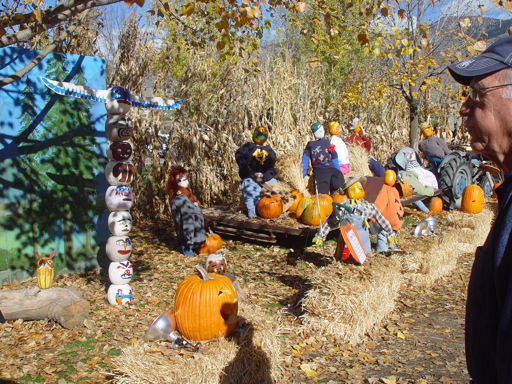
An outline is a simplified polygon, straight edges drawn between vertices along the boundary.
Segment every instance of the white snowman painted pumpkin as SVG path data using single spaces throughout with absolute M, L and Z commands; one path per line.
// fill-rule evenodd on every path
M 106 164 L 105 170 L 105 175 L 107 182 L 111 185 L 126 185 L 130 184 L 133 180 L 135 173 L 135 169 L 132 163 L 128 162 L 116 161 L 111 161 Z
M 132 208 L 133 202 L 133 195 L 131 189 L 127 186 L 110 186 L 107 190 L 105 194 L 105 201 L 107 206 L 110 211 L 119 211 L 128 210 Z
M 123 285 L 112 284 L 109 288 L 107 294 L 107 299 L 111 305 L 120 305 L 130 303 L 132 300 L 132 290 L 129 284 L 121 284 Z
M 114 114 L 109 116 L 108 115 L 105 125 L 105 130 L 108 140 L 115 142 L 124 141 L 129 140 L 133 132 L 133 123 L 131 119 L 127 115 L 121 114 Z
M 108 218 L 108 226 L 111 234 L 115 236 L 119 236 L 128 235 L 132 228 L 132 217 L 128 211 L 115 211 L 111 212 Z
M 133 270 L 131 262 L 127 260 L 125 261 L 115 262 L 111 262 L 109 266 L 109 278 L 111 283 L 117 285 L 129 284 L 133 276 Z
M 132 248 L 132 244 L 130 238 L 126 236 L 110 236 L 107 241 L 105 248 L 107 256 L 111 261 L 118 262 L 127 260 L 131 255 Z

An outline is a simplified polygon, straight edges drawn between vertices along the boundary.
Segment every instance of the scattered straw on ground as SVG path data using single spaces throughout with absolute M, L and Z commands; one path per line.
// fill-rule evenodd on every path
M 352 265 L 336 263 L 320 269 L 311 277 L 312 288 L 307 292 L 302 304 L 306 313 L 302 318 L 304 327 L 308 330 L 313 330 L 325 335 L 333 335 L 349 343 L 354 345 L 361 341 L 364 335 L 371 330 L 387 315 L 395 308 L 395 300 L 397 296 L 401 279 L 400 263 L 392 258 L 374 255 L 371 261 L 357 267 Z
M 188 383 L 228 384 L 273 383 L 279 381 L 282 376 L 283 347 L 278 336 L 280 332 L 280 321 L 272 317 L 267 317 L 263 308 L 253 304 L 242 302 L 239 307 L 239 315 L 243 318 L 231 336 L 227 339 L 216 339 L 203 344 L 201 353 L 193 353 L 170 347 L 170 343 L 164 342 L 137 343 L 123 350 L 122 354 L 114 360 L 117 366 L 115 382 L 121 384 L 153 384 L 179 382 Z
M 373 175 L 369 168 L 369 157 L 364 148 L 358 145 L 346 144 L 349 154 L 349 159 L 351 167 L 351 170 L 348 176 L 353 176 L 357 177 L 366 176 L 371 176 Z

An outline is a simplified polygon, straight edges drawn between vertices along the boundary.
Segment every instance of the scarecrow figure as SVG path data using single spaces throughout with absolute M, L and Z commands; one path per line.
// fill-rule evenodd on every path
M 239 175 L 242 180 L 242 191 L 248 213 L 248 216 L 251 220 L 256 214 L 256 210 L 257 204 L 260 199 L 260 192 L 262 188 L 262 184 L 269 182 L 279 184 L 275 178 L 275 170 L 276 154 L 269 145 L 264 145 L 268 137 L 268 130 L 264 127 L 257 127 L 253 134 L 253 142 L 249 142 L 242 145 L 235 153 L 235 159 L 239 168 Z
M 345 192 L 349 199 L 341 204 L 345 207 L 340 213 L 344 219 L 349 219 L 353 224 L 358 234 L 363 246 L 365 253 L 371 253 L 371 245 L 369 237 L 369 228 L 368 219 L 374 219 L 381 228 L 382 234 L 377 238 L 393 245 L 396 243 L 396 235 L 390 223 L 380 212 L 375 205 L 364 200 L 364 191 L 363 187 L 366 182 L 366 177 L 348 177 L 343 186 Z M 335 210 L 323 224 L 315 236 L 314 243 L 319 244 L 325 240 L 330 230 L 339 227 L 340 220 Z
M 349 154 L 346 145 L 341 137 L 339 137 L 340 127 L 338 122 L 330 122 L 328 126 L 331 137 L 330 143 L 334 146 L 337 154 L 341 172 L 344 174 L 349 174 L 350 170 Z
M 441 163 L 442 159 L 451 152 L 445 142 L 439 137 L 433 135 L 433 131 L 428 122 L 425 122 L 420 125 L 420 129 L 425 139 L 420 142 L 418 146 L 419 149 L 423 154 L 426 160 L 431 164 L 437 164 Z
M 333 193 L 343 186 L 344 181 L 344 177 L 341 171 L 337 153 L 334 146 L 327 140 L 323 139 L 325 132 L 321 123 L 317 122 L 311 125 L 311 129 L 316 139 L 308 142 L 304 150 L 302 160 L 302 177 L 305 178 L 309 163 L 311 161 L 316 192 L 319 194 L 330 194 L 330 187 Z
M 165 189 L 169 194 L 171 209 L 173 217 L 176 234 L 179 242 L 181 246 L 182 252 L 185 256 L 193 256 L 195 251 L 201 244 L 205 242 L 207 237 L 204 224 L 204 220 L 201 208 L 198 200 L 192 193 L 189 187 L 188 172 L 184 167 L 176 166 L 170 170 L 168 180 Z
M 361 120 L 358 118 L 354 118 L 351 122 L 349 127 L 349 131 L 353 134 L 346 139 L 346 143 L 349 144 L 358 145 L 364 148 L 366 152 L 369 156 L 369 167 L 373 174 L 378 177 L 384 177 L 385 170 L 383 166 L 371 155 L 370 156 L 371 144 L 370 139 L 366 135 Z

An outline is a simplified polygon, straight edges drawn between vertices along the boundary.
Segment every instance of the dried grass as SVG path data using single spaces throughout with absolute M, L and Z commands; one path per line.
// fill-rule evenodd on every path
M 244 319 L 234 332 L 239 331 L 238 335 L 225 339 L 216 339 L 204 344 L 201 353 L 194 354 L 185 352 L 181 354 L 175 350 L 170 350 L 166 342 L 138 343 L 123 350 L 121 355 L 114 359 L 117 369 L 114 382 L 121 384 L 152 384 L 180 382 L 184 383 L 213 384 L 234 384 L 271 383 L 278 382 L 282 376 L 283 347 L 278 337 L 281 324 L 278 319 L 267 317 L 262 307 L 241 301 L 239 308 L 239 313 Z
M 234 212 L 247 212 L 247 209 L 246 209 L 242 191 L 242 181 L 238 181 L 231 184 L 228 191 L 228 195 L 231 199 L 231 203 L 229 205 L 229 209 Z
M 307 190 L 307 177 L 305 178 L 302 177 L 301 163 L 301 157 L 302 156 L 288 153 L 278 156 L 276 163 L 277 176 L 278 180 L 281 180 L 288 184 L 291 188 L 297 190 L 302 194 L 307 194 L 309 198 L 309 193 Z
M 369 157 L 365 150 L 359 145 L 347 144 L 347 148 L 349 153 L 349 159 L 351 167 L 351 172 L 346 176 L 353 176 L 357 177 L 368 176 L 374 176 L 369 168 Z
M 358 267 L 346 264 L 337 263 L 318 269 L 311 279 L 312 288 L 308 291 L 302 302 L 303 309 L 308 312 L 302 317 L 304 327 L 308 331 L 315 331 L 325 335 L 333 335 L 345 342 L 355 345 L 387 315 L 393 311 L 401 280 L 400 263 L 396 260 L 375 255 L 370 262 Z

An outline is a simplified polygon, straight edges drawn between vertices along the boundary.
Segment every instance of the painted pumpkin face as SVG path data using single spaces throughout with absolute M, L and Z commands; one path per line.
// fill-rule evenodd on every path
M 358 200 L 364 198 L 365 193 L 362 184 L 359 182 L 357 182 L 353 184 L 347 189 L 347 194 L 351 200 L 352 199 Z
M 132 291 L 130 285 L 126 284 L 120 285 L 112 284 L 109 288 L 107 294 L 107 299 L 111 305 L 120 305 L 130 303 L 132 300 Z
M 132 227 L 132 217 L 128 211 L 115 211 L 111 212 L 108 218 L 108 226 L 110 231 L 112 235 L 116 236 L 120 236 L 127 235 L 131 231 Z
M 107 207 L 111 211 L 119 211 L 128 210 L 132 208 L 133 202 L 133 195 L 131 189 L 127 186 L 110 186 L 107 190 L 105 194 L 105 199 Z
M 114 161 L 110 161 L 105 168 L 105 175 L 107 182 L 111 185 L 125 185 L 130 184 L 133 180 L 135 173 L 135 169 L 132 163 L 128 162 Z
M 130 109 L 132 103 L 130 91 L 126 88 L 120 86 L 116 86 L 109 89 L 109 94 L 107 95 L 106 106 L 107 113 L 112 114 L 118 113 L 119 114 L 123 114 L 127 113 Z
M 227 264 L 226 260 L 223 255 L 217 254 L 211 254 L 206 258 L 205 265 L 208 273 L 216 273 L 220 275 L 224 275 L 227 270 Z
M 108 258 L 112 261 L 116 262 L 125 261 L 131 256 L 132 248 L 132 244 L 130 238 L 125 236 L 112 236 L 108 238 L 106 245 L 106 253 Z
M 129 161 L 132 155 L 132 147 L 130 143 L 121 141 L 116 142 L 112 142 L 107 149 L 106 153 L 109 160 L 122 161 Z
M 133 131 L 133 123 L 131 119 L 127 116 L 123 114 L 113 114 L 108 117 L 105 124 L 105 130 L 107 137 L 110 141 L 116 142 L 129 140 Z
M 189 184 L 189 180 L 188 179 L 187 174 L 179 174 L 176 179 L 177 185 L 184 188 L 188 188 Z
M 109 266 L 109 278 L 111 283 L 117 285 L 129 284 L 133 276 L 133 270 L 131 262 L 127 260 L 125 261 L 115 262 L 111 262 Z
M 48 257 L 41 257 L 38 252 L 39 251 L 34 250 L 34 253 L 39 260 L 37 262 L 37 273 L 36 271 L 38 287 L 41 289 L 47 289 L 52 285 L 54 276 L 54 264 L 51 259 L 58 253 L 55 251 Z

